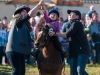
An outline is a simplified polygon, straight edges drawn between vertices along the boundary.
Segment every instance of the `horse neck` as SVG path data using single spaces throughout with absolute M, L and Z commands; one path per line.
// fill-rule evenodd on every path
M 56 48 L 54 46 L 52 41 L 51 40 L 47 40 L 47 43 L 46 41 L 44 48 L 43 46 L 43 50 L 49 53 L 57 52 Z
M 44 47 L 48 49 L 48 50 L 52 48 L 52 50 L 56 48 L 53 46 L 53 42 L 51 40 L 47 40 L 47 42 L 46 42 Z

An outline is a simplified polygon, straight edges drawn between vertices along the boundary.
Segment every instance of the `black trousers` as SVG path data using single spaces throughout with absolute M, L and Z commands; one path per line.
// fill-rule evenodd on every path
M 0 64 L 2 64 L 2 60 L 4 52 L 3 51 L 4 47 L 2 46 L 0 46 Z
M 25 75 L 25 55 L 15 52 L 7 52 L 6 55 L 10 62 L 10 64 L 12 68 L 12 75 Z
M 97 34 L 93 34 L 92 37 L 93 41 L 95 44 L 96 55 L 95 59 L 95 63 L 100 63 L 100 36 Z

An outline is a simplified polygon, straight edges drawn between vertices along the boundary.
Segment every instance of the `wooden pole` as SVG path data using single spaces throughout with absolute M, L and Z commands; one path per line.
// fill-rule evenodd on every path
M 82 2 L 82 0 L 79 1 Z

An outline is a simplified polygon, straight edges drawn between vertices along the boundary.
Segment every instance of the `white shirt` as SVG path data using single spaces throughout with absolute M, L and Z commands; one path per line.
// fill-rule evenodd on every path
M 33 19 L 35 19 L 36 23 L 38 23 L 40 19 L 40 18 L 41 17 L 37 16 Z

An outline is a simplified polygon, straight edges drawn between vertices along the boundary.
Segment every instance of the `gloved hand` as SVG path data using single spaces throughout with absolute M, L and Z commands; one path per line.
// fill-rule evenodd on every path
M 57 33 L 53 31 L 53 28 L 50 28 L 49 31 L 49 36 L 53 36 Z
M 51 32 L 53 32 L 53 28 L 50 28 L 49 30 L 49 34 Z

